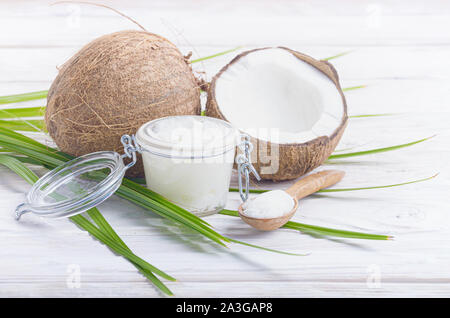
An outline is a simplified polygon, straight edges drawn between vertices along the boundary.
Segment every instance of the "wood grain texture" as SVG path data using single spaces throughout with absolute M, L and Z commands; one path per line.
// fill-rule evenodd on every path
M 399 113 L 395 116 L 351 119 L 338 148 L 354 151 L 398 144 L 437 134 L 429 141 L 394 152 L 337 160 L 316 170 L 339 169 L 347 173 L 337 188 L 391 184 L 439 174 L 434 180 L 396 188 L 364 191 L 318 194 L 303 199 L 293 220 L 310 224 L 396 236 L 394 241 L 367 241 L 313 237 L 290 230 L 260 233 L 236 218 L 216 214 L 207 219 L 218 231 L 233 238 L 268 247 L 300 253 L 311 252 L 310 256 L 300 257 L 273 254 L 234 244 L 227 250 L 207 241 L 196 234 L 116 197 L 110 199 L 99 207 L 109 222 L 138 255 L 177 278 L 179 282 L 167 284 L 178 297 L 281 297 L 285 296 L 314 297 L 450 296 L 450 199 L 448 192 L 450 185 L 450 124 L 448 102 L 450 98 L 450 3 L 445 0 L 396 2 L 388 1 L 245 1 L 100 1 L 113 6 L 136 19 L 151 31 L 167 37 L 186 53 L 192 50 L 196 58 L 241 45 L 247 45 L 246 49 L 271 45 L 282 45 L 321 58 L 351 50 L 349 54 L 332 61 L 339 73 L 343 87 L 367 84 L 366 88 L 345 93 L 350 115 L 374 113 Z M 30 215 L 18 223 L 12 217 L 15 206 L 22 202 L 29 185 L 4 168 L 0 170 L 0 297 L 157 297 L 161 296 L 129 263 L 115 255 L 67 220 L 46 220 Z M 60 65 L 84 44 L 98 36 L 122 29 L 134 28 L 133 24 L 101 8 L 77 5 L 47 5 L 53 1 L 8 1 L 0 1 L 0 39 L 0 95 L 48 89 Z M 231 54 L 193 65 L 208 80 L 236 54 Z M 288 188 L 293 182 L 262 183 L 256 186 L 265 189 Z M 230 193 L 227 208 L 236 209 L 240 202 L 238 193 Z M 80 285 L 70 289 L 70 276 L 74 269 L 80 272 Z M 45 101 L 36 101 L 19 104 L 37 106 Z M 40 140 L 51 142 L 38 134 L 30 134 Z M 237 187 L 235 175 L 231 185 Z

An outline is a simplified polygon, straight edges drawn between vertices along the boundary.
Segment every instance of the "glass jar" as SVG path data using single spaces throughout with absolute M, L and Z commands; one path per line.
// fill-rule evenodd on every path
M 236 147 L 239 140 L 239 131 L 223 120 L 202 116 L 170 116 L 151 121 L 140 127 L 136 134 L 136 140 L 140 148 L 143 160 L 146 182 L 148 188 L 160 194 L 172 202 L 199 216 L 204 216 L 216 213 L 223 209 L 226 203 Z

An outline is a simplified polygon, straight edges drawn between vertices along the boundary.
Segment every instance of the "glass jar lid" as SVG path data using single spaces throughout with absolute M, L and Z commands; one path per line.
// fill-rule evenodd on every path
M 226 121 L 206 116 L 185 115 L 181 116 L 172 116 L 160 118 L 149 122 L 140 127 L 136 134 L 136 139 L 142 151 L 147 151 L 162 156 L 182 158 L 213 157 L 224 153 L 236 147 L 240 136 L 239 131 Z
M 98 205 L 114 194 L 121 184 L 123 178 L 127 169 L 134 165 L 136 161 L 136 148 L 134 142 L 134 138 L 124 134 L 121 141 L 124 145 L 125 154 L 121 155 L 116 152 L 108 151 L 97 152 L 84 155 L 67 162 L 49 172 L 42 177 L 35 183 L 27 194 L 25 202 L 20 205 L 16 208 L 16 219 L 19 219 L 24 213 L 32 212 L 40 216 L 53 218 L 68 217 L 78 214 Z M 132 158 L 131 162 L 127 164 L 123 163 L 125 158 Z

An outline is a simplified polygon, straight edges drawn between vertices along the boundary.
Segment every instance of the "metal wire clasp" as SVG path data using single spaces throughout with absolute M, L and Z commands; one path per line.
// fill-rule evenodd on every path
M 137 161 L 136 151 L 137 152 L 141 153 L 141 148 L 137 142 L 135 136 L 136 135 L 123 135 L 121 138 L 121 143 L 123 144 L 124 148 L 124 153 L 121 157 L 122 159 L 127 158 L 132 158 L 132 161 L 125 166 L 125 169 L 128 169 L 135 165 Z
M 249 193 L 250 171 L 255 176 L 258 181 L 261 179 L 259 175 L 251 163 L 250 156 L 253 149 L 253 145 L 250 141 L 250 136 L 242 133 L 242 140 L 238 146 L 242 153 L 237 156 L 236 159 L 238 173 L 238 177 L 239 193 L 243 202 L 245 202 L 248 198 Z M 245 192 L 244 192 L 242 183 L 242 179 L 243 175 L 245 179 Z

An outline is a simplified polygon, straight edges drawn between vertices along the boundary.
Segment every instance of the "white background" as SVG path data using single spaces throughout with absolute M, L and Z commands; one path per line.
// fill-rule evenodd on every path
M 430 181 L 396 188 L 317 195 L 302 200 L 295 221 L 352 230 L 394 235 L 395 241 L 369 241 L 313 237 L 290 230 L 262 233 L 251 229 L 238 219 L 225 216 L 208 216 L 208 220 L 222 234 L 252 243 L 293 252 L 312 252 L 306 257 L 285 256 L 236 245 L 224 249 L 185 229 L 115 197 L 100 206 L 101 212 L 137 254 L 177 278 L 178 282 L 167 284 L 178 297 L 216 297 L 369 296 L 450 296 L 449 163 L 450 33 L 450 3 L 445 1 L 135 1 L 104 1 L 107 4 L 133 17 L 150 31 L 168 37 L 185 53 L 193 50 L 193 59 L 241 45 L 247 48 L 281 45 L 321 58 L 347 51 L 351 53 L 332 61 L 339 73 L 343 87 L 365 84 L 366 88 L 346 93 L 350 115 L 377 113 L 401 113 L 397 116 L 351 119 L 339 148 L 355 147 L 353 151 L 398 144 L 437 134 L 431 141 L 393 152 L 345 159 L 327 167 L 344 169 L 348 174 L 337 188 L 391 184 L 425 177 L 441 172 L 438 177 Z M 29 185 L 4 168 L 0 169 L 0 296 L 68 296 L 128 296 L 147 297 L 162 296 L 128 263 L 67 220 L 47 220 L 27 214 L 19 224 L 11 217 L 15 206 L 22 202 Z M 118 30 L 137 28 L 132 23 L 106 9 L 84 5 L 70 4 L 49 5 L 50 1 L 23 1 L 1 0 L 0 9 L 0 95 L 48 89 L 60 65 L 83 45 L 98 36 Z M 236 54 L 227 55 L 194 66 L 209 79 Z M 238 194 L 231 193 L 227 207 L 234 209 L 239 205 Z M 80 284 L 67 284 L 71 274 L 80 271 Z M 276 185 L 266 184 L 260 187 L 288 187 L 288 182 Z M 22 105 L 44 105 L 45 101 L 34 101 Z

